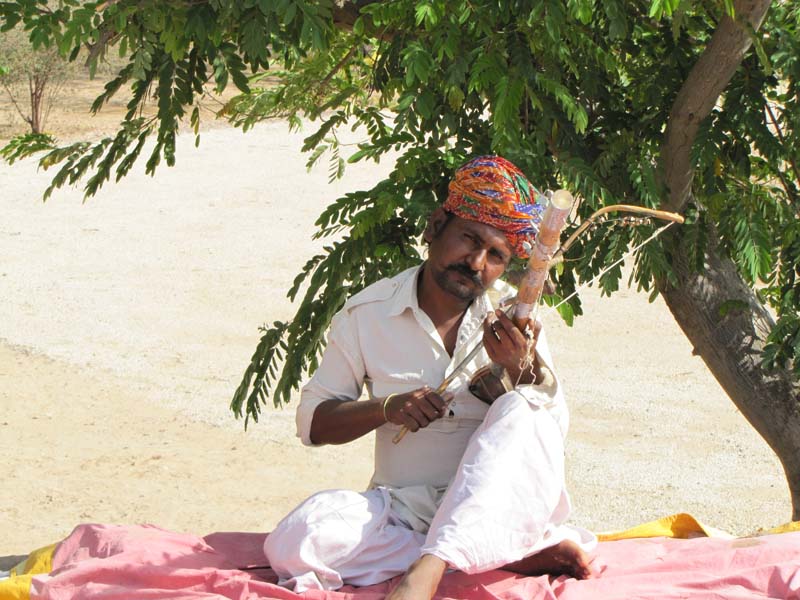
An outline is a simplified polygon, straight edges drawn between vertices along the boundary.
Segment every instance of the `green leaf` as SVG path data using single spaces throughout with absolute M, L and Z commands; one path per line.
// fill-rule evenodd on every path
M 41 134 L 31 133 L 14 137 L 4 146 L 0 150 L 0 155 L 10 166 L 17 161 L 43 151 L 55 149 L 55 139 L 51 136 L 47 134 Z

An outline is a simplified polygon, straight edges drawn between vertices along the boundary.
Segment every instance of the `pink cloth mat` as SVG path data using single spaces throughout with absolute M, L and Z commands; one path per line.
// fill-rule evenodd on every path
M 277 599 L 380 600 L 398 581 L 362 588 L 345 587 L 336 592 L 309 592 L 299 595 L 275 585 L 276 577 L 265 565 L 262 547 L 266 535 L 250 533 L 215 533 L 202 537 L 171 532 L 152 526 L 80 525 L 55 549 L 52 573 L 33 577 L 31 599 L 77 600 L 186 599 L 228 598 L 234 600 Z M 436 599 L 503 600 L 606 600 L 702 598 L 734 600 L 774 598 L 800 600 L 800 532 L 732 540 L 705 537 L 685 540 L 663 538 L 631 539 L 600 543 L 594 555 L 595 579 L 580 581 L 564 577 L 524 577 L 500 570 L 476 575 L 449 573 L 443 578 Z

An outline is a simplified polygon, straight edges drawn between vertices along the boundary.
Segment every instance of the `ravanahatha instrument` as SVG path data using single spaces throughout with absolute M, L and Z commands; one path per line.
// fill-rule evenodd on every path
M 526 270 L 520 282 L 517 296 L 512 305 L 509 313 L 513 322 L 521 331 L 526 331 L 541 297 L 550 268 L 562 260 L 563 255 L 576 239 L 601 218 L 612 212 L 626 212 L 641 216 L 645 219 L 654 218 L 680 223 L 685 221 L 679 214 L 630 205 L 614 205 L 602 208 L 594 213 L 579 226 L 560 247 L 559 244 L 560 236 L 573 205 L 573 195 L 566 190 L 561 189 L 551 195 L 539 226 L 537 235 L 531 248 Z M 434 391 L 441 395 L 483 348 L 483 343 L 480 339 L 471 351 Z M 392 439 L 395 444 L 400 442 L 409 430 L 405 427 Z M 633 218 L 622 223 L 633 226 L 642 222 Z M 491 367 L 486 374 L 491 375 Z

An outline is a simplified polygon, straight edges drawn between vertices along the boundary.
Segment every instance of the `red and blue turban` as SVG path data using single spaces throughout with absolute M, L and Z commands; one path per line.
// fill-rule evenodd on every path
M 534 187 L 517 167 L 507 160 L 498 156 L 481 156 L 471 160 L 459 168 L 449 186 L 449 195 L 442 208 L 463 218 L 492 226 L 502 231 L 518 256 L 526 258 L 528 254 L 522 242 L 534 240 L 546 204 L 538 201 L 542 194 Z

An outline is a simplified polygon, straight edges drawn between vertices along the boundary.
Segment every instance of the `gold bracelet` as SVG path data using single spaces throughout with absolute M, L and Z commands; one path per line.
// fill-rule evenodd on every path
M 389 420 L 386 412 L 389 401 L 395 396 L 398 395 L 395 393 L 391 393 L 393 394 L 390 394 L 384 399 L 382 407 L 383 413 L 384 418 L 385 422 L 389 422 Z

